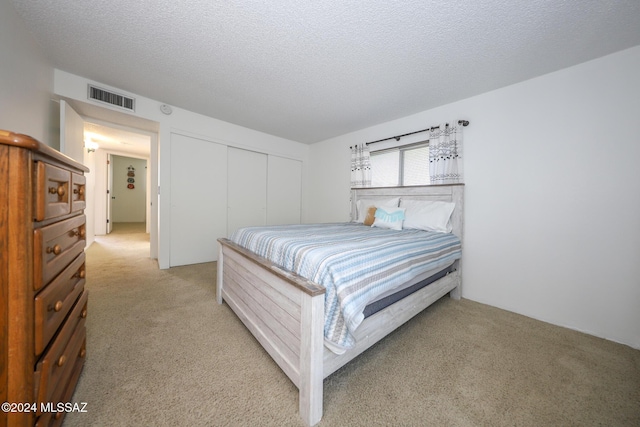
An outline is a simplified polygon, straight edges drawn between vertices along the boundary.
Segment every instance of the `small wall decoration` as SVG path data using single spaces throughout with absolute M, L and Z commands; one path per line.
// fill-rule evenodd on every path
M 128 183 L 127 188 L 129 189 L 133 189 L 136 187 L 134 186 L 135 178 L 134 180 L 135 174 L 135 168 L 131 165 L 127 168 L 128 170 L 127 174 L 128 178 L 127 181 Z

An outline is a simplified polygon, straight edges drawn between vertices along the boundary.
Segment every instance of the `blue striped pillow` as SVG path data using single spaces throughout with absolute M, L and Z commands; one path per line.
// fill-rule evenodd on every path
M 375 220 L 372 227 L 377 227 L 390 229 L 397 230 L 401 230 L 402 226 L 405 216 L 405 208 L 398 208 L 378 207 L 375 213 Z

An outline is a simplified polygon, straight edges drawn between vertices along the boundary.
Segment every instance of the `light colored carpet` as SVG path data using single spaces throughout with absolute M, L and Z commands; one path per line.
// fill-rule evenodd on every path
M 445 297 L 325 381 L 323 426 L 640 426 L 640 351 L 467 300 L 455 301 Z M 156 262 L 149 259 L 148 235 L 136 224 L 115 225 L 112 235 L 97 238 L 87 252 L 89 303 L 87 361 L 72 401 L 87 402 L 87 413 L 68 413 L 63 426 L 303 426 L 298 414 L 298 391 L 227 306 L 215 303 L 215 262 L 159 271 Z

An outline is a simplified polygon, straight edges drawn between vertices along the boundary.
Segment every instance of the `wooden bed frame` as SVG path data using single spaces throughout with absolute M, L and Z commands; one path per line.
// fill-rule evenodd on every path
M 460 260 L 456 261 L 456 271 L 444 277 L 365 319 L 355 332 L 356 346 L 341 355 L 333 353 L 324 346 L 324 287 L 280 267 L 227 239 L 218 239 L 220 244 L 217 268 L 217 300 L 219 304 L 226 302 L 299 390 L 299 405 L 300 415 L 307 425 L 312 426 L 319 422 L 322 416 L 323 394 L 323 380 L 414 316 L 449 292 L 453 299 L 460 299 L 462 282 Z M 457 204 L 452 216 L 453 233 L 463 239 L 463 184 L 447 185 L 352 189 L 352 218 L 355 218 L 357 200 L 396 197 L 425 200 L 453 201 Z

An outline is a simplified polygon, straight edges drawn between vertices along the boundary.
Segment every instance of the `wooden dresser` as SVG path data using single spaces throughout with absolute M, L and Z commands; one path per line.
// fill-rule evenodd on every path
M 83 165 L 28 136 L 0 130 L 0 402 L 15 404 L 8 412 L 0 411 L 0 426 L 56 426 L 62 423 L 64 412 L 55 412 L 58 402 L 70 402 L 84 363 L 86 338 L 87 292 L 84 288 L 85 280 L 85 173 L 89 170 Z

